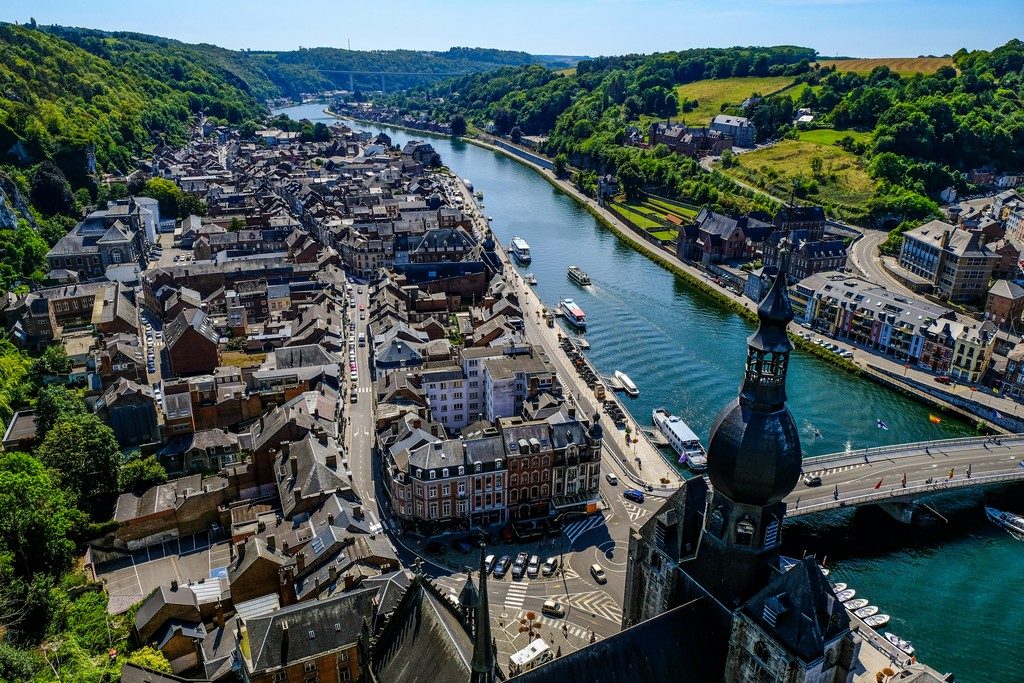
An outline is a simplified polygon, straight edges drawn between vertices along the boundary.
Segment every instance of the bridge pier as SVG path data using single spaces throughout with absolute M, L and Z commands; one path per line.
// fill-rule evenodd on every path
M 908 524 L 912 523 L 914 513 L 917 508 L 917 503 L 914 501 L 893 501 L 891 502 L 882 502 L 878 505 L 892 517 L 901 523 Z

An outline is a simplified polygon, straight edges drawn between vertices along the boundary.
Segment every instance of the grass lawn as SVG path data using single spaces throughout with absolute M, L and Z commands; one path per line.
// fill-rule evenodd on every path
M 260 365 L 266 359 L 267 353 L 248 353 L 237 351 L 223 351 L 221 364 L 225 366 L 231 366 L 241 368 L 251 367 Z
M 684 222 L 696 215 L 697 211 L 668 200 L 653 198 L 647 198 L 641 201 L 626 202 L 622 201 L 609 202 L 609 207 L 614 211 L 627 218 L 643 229 L 648 230 L 660 237 L 659 233 L 677 233 L 675 226 L 679 221 L 670 220 L 670 215 Z M 674 239 L 674 237 L 663 237 L 663 239 Z
M 666 221 L 668 219 L 668 215 L 671 214 L 683 219 L 691 218 L 697 215 L 697 210 L 666 200 L 651 197 L 645 200 L 643 204 L 653 210 L 662 214 Z
M 781 89 L 792 83 L 794 79 L 790 77 L 742 77 L 738 78 L 710 79 L 698 81 L 676 87 L 676 91 L 681 107 L 684 100 L 697 100 L 698 106 L 692 111 L 680 114 L 688 126 L 707 126 L 712 118 L 720 113 L 722 104 L 739 104 L 756 92 L 763 96 Z M 800 93 L 794 87 L 795 96 Z
M 647 212 L 642 212 L 636 204 L 626 204 L 615 201 L 610 201 L 607 205 L 611 210 L 631 221 L 643 230 L 660 229 L 665 227 L 664 223 L 651 218 Z
M 823 162 L 822 177 L 817 179 L 818 189 L 807 198 L 822 203 L 828 203 L 855 210 L 862 210 L 873 192 L 874 183 L 867 173 L 861 158 L 836 146 L 801 140 L 790 140 L 786 139 L 770 147 L 745 153 L 737 157 L 741 165 L 721 171 L 783 197 L 790 195 L 792 179 L 800 177 L 807 179 L 812 178 L 811 159 L 818 156 Z
M 678 230 L 663 230 L 661 231 L 651 231 L 650 234 L 657 239 L 665 241 L 675 241 L 678 236 Z
M 945 57 L 920 57 L 918 58 L 880 58 L 864 59 L 830 60 L 817 62 L 822 66 L 835 66 L 837 71 L 867 73 L 879 66 L 885 66 L 903 77 L 918 73 L 929 74 L 933 73 L 943 66 L 953 66 L 952 58 Z
M 847 136 L 852 137 L 855 141 L 862 142 L 866 142 L 870 137 L 871 133 L 867 132 L 852 130 L 818 129 L 813 129 L 799 132 L 799 139 L 802 141 L 811 142 L 822 145 L 833 145 L 839 140 Z

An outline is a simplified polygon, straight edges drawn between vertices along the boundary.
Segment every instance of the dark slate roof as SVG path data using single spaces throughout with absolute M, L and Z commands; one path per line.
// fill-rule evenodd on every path
M 780 575 L 774 576 L 767 586 L 747 602 L 742 609 L 746 614 L 779 643 L 807 663 L 819 659 L 826 648 L 826 644 L 850 629 L 850 621 L 845 609 L 813 558 L 807 557 Z
M 378 589 L 367 589 L 344 594 L 327 600 L 306 602 L 277 610 L 267 615 L 246 620 L 253 671 L 265 671 L 315 656 L 356 642 L 364 618 L 373 619 L 375 598 Z M 285 623 L 288 631 L 287 642 L 283 637 Z
M 219 335 L 213 327 L 212 322 L 206 314 L 200 309 L 188 309 L 183 311 L 167 325 L 165 332 L 165 342 L 167 347 L 173 347 L 181 337 L 190 326 L 214 344 L 219 343 Z
M 728 216 L 703 208 L 698 214 L 695 220 L 698 225 L 701 232 L 705 232 L 715 236 L 727 239 L 738 227 L 738 221 Z
M 378 665 L 377 678 L 382 683 L 459 683 L 470 680 L 470 659 L 472 655 L 472 642 L 469 635 L 452 613 L 435 595 L 414 582 L 403 598 L 379 640 L 377 658 Z
M 126 662 L 122 667 L 120 679 L 121 683 L 207 683 L 209 679 L 203 678 L 204 679 L 187 678 L 168 673 L 159 672 Z
M 559 683 L 631 683 L 661 681 L 713 681 L 722 679 L 728 635 L 708 626 L 712 621 L 711 612 L 714 608 L 709 599 L 703 598 L 683 605 L 593 644 L 510 679 L 517 682 L 552 681 Z

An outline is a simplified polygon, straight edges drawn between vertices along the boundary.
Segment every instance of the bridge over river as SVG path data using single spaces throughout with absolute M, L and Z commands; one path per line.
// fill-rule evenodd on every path
M 821 486 L 809 487 L 800 482 L 796 490 L 786 498 L 788 518 L 832 509 L 869 504 L 879 504 L 898 519 L 909 522 L 916 501 L 930 494 L 966 487 L 984 487 L 1024 480 L 1024 434 L 992 437 L 973 437 L 932 441 L 871 448 L 806 458 L 803 467 L 804 474 L 821 476 Z

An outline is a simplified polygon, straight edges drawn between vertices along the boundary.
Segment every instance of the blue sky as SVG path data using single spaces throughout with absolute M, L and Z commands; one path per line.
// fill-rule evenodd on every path
M 150 33 L 191 42 L 210 42 L 224 47 L 280 50 L 319 46 L 346 47 L 349 40 L 353 49 L 446 49 L 452 45 L 523 50 L 536 54 L 576 54 L 601 55 L 661 51 L 710 46 L 794 44 L 815 48 L 823 55 L 878 57 L 952 53 L 961 47 L 988 50 L 1014 37 L 1024 38 L 1024 0 L 1008 0 L 658 0 L 294 0 L 173 0 L 165 2 L 96 0 L 5 0 L 0 8 L 0 20 L 26 22 L 34 16 L 38 22 Z

